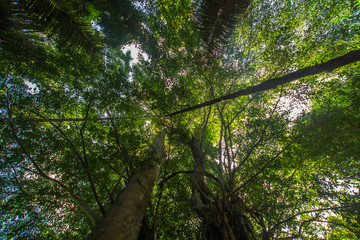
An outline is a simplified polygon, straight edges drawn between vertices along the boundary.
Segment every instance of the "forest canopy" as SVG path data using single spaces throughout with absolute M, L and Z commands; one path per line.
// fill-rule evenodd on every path
M 1 0 L 0 5 L 0 142 L 0 235 L 2 239 L 197 239 L 202 240 L 339 239 L 360 239 L 360 0 L 49 0 Z

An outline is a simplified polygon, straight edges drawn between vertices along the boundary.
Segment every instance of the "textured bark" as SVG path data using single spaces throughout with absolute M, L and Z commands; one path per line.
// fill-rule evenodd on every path
M 254 240 L 256 239 L 252 225 L 248 218 L 240 211 L 238 211 L 236 206 L 229 206 L 231 205 L 224 206 L 218 202 L 212 204 L 211 208 L 209 208 L 208 212 L 204 212 L 198 215 L 203 219 L 203 223 L 204 227 L 201 240 Z
M 195 138 L 191 138 L 193 139 L 188 143 L 191 149 L 194 161 L 194 172 L 193 185 L 191 201 L 192 208 L 196 211 L 202 220 L 203 228 L 200 239 L 203 240 L 233 240 L 237 239 L 242 240 L 255 240 L 254 230 L 251 223 L 245 213 L 245 209 L 243 201 L 238 197 L 234 196 L 230 199 L 226 198 L 221 198 L 212 194 L 206 183 L 205 178 L 206 175 L 204 169 L 205 156 Z
M 95 227 L 87 239 L 92 240 L 137 240 L 150 196 L 151 196 L 155 181 L 159 175 L 160 167 L 156 164 L 151 164 L 147 163 L 131 178 L 126 188 L 115 201 L 103 218 Z M 165 159 L 164 139 L 165 133 L 161 132 L 155 137 L 154 141 L 149 150 L 149 156 L 153 162 L 161 163 Z

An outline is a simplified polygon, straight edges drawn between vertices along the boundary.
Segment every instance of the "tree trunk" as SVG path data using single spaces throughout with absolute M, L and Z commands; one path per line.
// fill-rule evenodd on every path
M 254 230 L 251 223 L 245 213 L 244 208 L 244 204 L 240 198 L 234 195 L 231 200 L 223 199 L 213 194 L 206 184 L 204 166 L 205 156 L 195 138 L 193 138 L 189 143 L 194 160 L 194 173 L 192 195 L 191 200 L 192 208 L 196 211 L 203 222 L 202 223 L 204 227 L 200 240 L 255 240 Z
M 152 164 L 146 163 L 143 167 L 137 171 L 135 175 L 130 180 L 127 186 L 110 208 L 99 223 L 95 227 L 87 239 L 90 240 L 137 240 L 148 203 L 156 180 L 159 174 L 160 168 L 158 164 Z M 155 162 L 160 164 L 165 158 L 165 153 L 164 142 L 165 132 L 160 132 L 155 138 L 149 150 L 149 162 Z
M 244 215 L 234 209 L 230 210 L 221 210 L 223 209 L 215 206 L 219 204 L 213 204 L 211 212 L 204 212 L 199 216 L 202 216 L 204 228 L 201 240 L 254 240 L 256 239 L 252 225 L 248 218 Z

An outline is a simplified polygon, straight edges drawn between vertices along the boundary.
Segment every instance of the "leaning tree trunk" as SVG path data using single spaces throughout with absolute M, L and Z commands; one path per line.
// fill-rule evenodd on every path
M 90 240 L 137 240 L 145 213 L 147 205 L 151 196 L 155 181 L 159 174 L 160 169 L 159 165 L 165 158 L 165 153 L 164 142 L 165 132 L 160 132 L 155 138 L 149 150 L 148 159 L 151 164 L 147 163 L 140 169 L 136 173 L 130 180 L 127 186 L 110 208 L 99 223 L 94 228 L 87 239 Z

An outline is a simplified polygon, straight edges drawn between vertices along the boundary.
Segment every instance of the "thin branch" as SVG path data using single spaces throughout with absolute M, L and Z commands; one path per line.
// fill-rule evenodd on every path
M 84 167 L 86 167 L 85 163 L 82 158 L 80 154 L 72 142 L 68 137 L 61 129 L 60 127 L 56 125 L 52 122 L 49 122 L 52 126 L 56 128 L 64 138 L 69 144 L 72 149 Z M 40 114 L 36 112 L 32 111 L 29 112 L 31 112 L 43 118 L 44 117 Z
M 193 172 L 193 170 L 186 170 L 182 171 L 178 171 L 174 172 L 169 175 L 165 177 L 164 178 L 158 185 L 162 186 L 165 182 L 169 180 L 179 174 L 192 174 Z
M 227 118 L 227 123 L 228 123 L 227 127 L 228 131 L 229 145 L 230 143 L 231 156 L 232 164 L 234 160 L 233 142 L 232 144 L 231 131 L 229 121 Z
M 129 161 L 123 168 L 123 169 L 119 174 L 118 172 L 119 178 L 117 182 L 110 193 L 112 196 L 115 193 L 122 180 L 127 169 L 129 164 Z
M 75 122 L 92 121 L 96 122 L 97 121 L 110 121 L 122 119 L 134 119 L 147 118 L 151 118 L 154 116 L 150 115 L 142 115 L 144 116 L 130 117 L 115 117 L 95 118 L 45 118 L 47 117 L 39 118 L 11 118 L 13 119 L 7 118 L 0 118 L 0 123 L 18 123 L 33 122 L 37 123 L 58 122 Z
M 238 191 L 244 187 L 253 180 L 259 175 L 268 167 L 277 159 L 280 155 L 294 143 L 302 136 L 304 135 L 302 134 L 301 134 L 295 138 L 280 151 L 272 158 L 258 171 L 254 174 L 247 180 L 241 185 L 229 193 L 228 195 L 232 195 L 234 193 Z
M 241 138 L 238 142 L 238 147 L 237 147 L 235 152 L 234 155 L 234 160 L 236 158 L 237 154 L 238 154 L 240 149 L 240 145 L 242 141 L 242 140 Z
M 101 162 L 102 163 L 111 170 L 118 175 L 121 175 L 119 171 L 106 161 L 108 160 L 106 160 L 100 155 L 93 150 L 92 149 L 88 149 L 88 151 L 92 154 L 96 156 L 96 160 Z M 86 139 L 85 139 L 87 142 L 91 144 L 95 147 L 99 149 L 104 150 L 104 147 L 102 148 L 96 144 L 92 143 L 90 140 Z
M 250 214 L 251 215 L 253 216 L 260 226 L 262 230 L 263 235 L 266 236 L 267 234 L 267 228 L 265 223 L 264 218 L 257 210 L 253 209 L 251 209 L 247 208 L 247 210 Z
M 355 230 L 350 227 L 345 225 L 345 224 L 337 222 L 332 221 L 320 220 L 315 220 L 315 222 L 320 222 L 334 224 L 334 225 L 342 227 L 348 230 L 352 233 L 357 234 L 357 232 L 353 231 Z
M 270 228 L 269 232 L 271 232 L 275 230 L 276 228 L 285 223 L 292 220 L 293 219 L 298 216 L 310 213 L 314 213 L 326 211 L 335 210 L 344 209 L 352 207 L 360 204 L 360 202 L 359 202 L 346 206 L 342 206 L 326 208 L 323 208 L 312 210 L 301 212 L 291 216 L 284 220 L 279 222 L 272 227 Z
M 80 133 L 82 145 L 83 153 L 83 157 L 85 165 L 86 170 L 88 167 L 88 161 L 86 151 L 85 143 L 83 133 L 87 123 L 87 121 L 84 121 L 82 128 L 80 129 Z M 91 98 L 87 107 L 86 114 L 85 118 L 87 118 L 91 107 L 91 105 L 93 98 Z
M 21 184 L 21 183 L 16 174 L 16 171 L 13 165 L 11 164 L 10 164 L 12 172 L 14 176 L 16 182 L 18 186 L 21 191 L 22 192 L 27 195 L 30 195 L 24 188 Z
M 95 185 L 91 174 L 89 170 L 89 163 L 88 158 L 86 153 L 86 149 L 84 137 L 84 133 L 83 135 L 87 122 L 86 120 L 83 124 L 82 128 L 80 129 L 80 133 L 82 145 L 83 153 L 83 157 L 85 165 L 84 164 L 85 169 L 90 185 L 92 191 L 96 201 L 103 215 L 105 214 L 105 211 L 103 206 L 97 193 Z M 85 118 L 88 118 L 89 113 L 93 99 L 92 97 L 87 107 L 86 114 Z
M 275 88 L 280 85 L 302 78 L 309 76 L 315 75 L 324 72 L 330 72 L 333 70 L 346 65 L 360 61 L 360 50 L 355 50 L 344 55 L 330 60 L 324 63 L 319 64 L 301 69 L 278 78 L 270 79 L 266 81 L 255 86 L 250 87 L 224 96 L 189 107 L 182 110 L 171 113 L 169 116 L 172 117 L 176 115 L 194 110 L 208 106 L 228 100 L 255 93 L 264 91 Z
M 314 221 L 319 217 L 320 213 L 321 212 L 316 212 L 314 217 L 311 218 L 307 220 L 305 220 L 302 222 L 301 223 L 299 227 L 299 230 L 298 231 L 300 235 L 302 231 L 302 229 L 305 225 L 310 223 Z
M 204 117 L 205 119 L 203 124 L 201 125 L 203 125 L 202 129 L 203 127 L 203 132 L 200 143 L 200 148 L 202 148 L 203 144 L 206 134 L 206 128 L 210 117 L 211 111 L 212 109 L 210 105 L 208 112 Z M 201 129 L 200 127 L 199 130 Z
M 225 147 L 226 151 L 227 156 L 228 154 L 228 160 L 230 156 L 228 149 L 227 140 L 226 138 L 227 134 L 225 120 L 223 116 L 223 113 L 226 103 L 224 103 L 220 110 L 218 103 L 216 105 L 217 109 L 220 116 L 221 124 L 221 130 L 219 142 L 219 158 L 220 166 L 223 166 L 226 171 L 226 168 L 229 174 L 230 172 L 225 163 L 225 158 L 223 162 L 222 157 L 222 141 L 224 140 Z M 222 173 L 221 176 L 222 178 Z
M 70 188 L 61 182 L 49 176 L 44 172 L 27 151 L 25 147 L 22 144 L 20 140 L 17 136 L 14 130 L 14 136 L 17 142 L 24 152 L 24 153 L 30 161 L 37 171 L 38 172 L 32 171 L 32 172 L 56 184 L 69 193 L 71 197 L 84 212 L 90 219 L 92 222 L 94 226 L 99 219 L 99 218 L 95 212 L 81 199 L 77 196 L 74 193 Z
M 274 113 L 277 108 L 279 103 L 282 96 L 282 91 L 281 91 L 278 99 L 274 107 L 271 112 L 266 124 L 261 134 L 261 135 L 257 141 L 251 148 L 250 150 L 245 157 L 239 164 L 238 166 L 234 168 L 231 174 L 231 178 L 229 178 L 233 181 L 236 173 L 249 158 L 255 149 L 257 148 L 264 138 L 266 132 Z
M 227 157 L 227 161 L 226 166 L 225 164 L 225 158 L 224 160 L 224 164 L 226 167 L 227 173 L 227 174 L 229 177 L 232 170 L 231 165 L 231 164 L 230 148 L 228 142 L 229 138 L 228 140 L 228 132 L 225 124 L 224 128 L 225 132 L 224 130 L 224 140 L 226 153 Z
M 234 120 L 243 112 L 244 112 L 244 111 L 247 107 L 255 98 L 256 97 L 252 97 L 241 110 L 237 112 L 233 118 L 232 118 L 228 124 L 228 126 L 231 125 Z
M 1 82 L 0 87 L 0 89 L 2 89 L 6 87 L 6 84 L 9 79 L 9 78 L 8 74 L 5 79 Z
M 97 195 L 96 192 L 91 176 L 88 170 L 88 162 L 86 156 L 86 152 L 85 154 L 83 159 L 78 151 L 75 146 L 69 138 L 62 130 L 61 128 L 54 124 L 55 123 L 50 122 L 51 125 L 56 128 L 65 139 L 68 142 L 83 166 L 88 177 L 91 187 L 93 194 L 94 192 L 95 199 L 98 204 L 100 209 L 103 214 L 105 213 L 105 211 L 101 204 Z M 31 112 L 41 117 L 43 117 L 42 115 L 36 112 L 32 111 Z M 84 140 L 82 135 L 83 151 L 85 152 L 84 145 Z M 83 127 L 80 131 L 81 133 L 86 123 L 86 121 Z M 88 107 L 87 114 L 88 114 L 90 103 Z
M 119 131 L 114 121 L 116 119 L 112 118 L 112 117 L 111 113 L 107 105 L 106 110 L 107 115 L 110 117 L 111 124 L 115 133 L 116 143 L 118 147 L 119 153 L 123 156 L 124 160 L 125 160 L 129 161 L 129 157 L 127 152 L 125 148 L 125 146 L 120 136 Z
M 224 128 L 223 122 L 222 115 L 218 106 L 219 105 L 216 105 L 217 109 L 219 112 L 221 120 L 221 125 L 219 140 L 219 144 L 218 142 L 219 148 L 218 153 L 219 157 L 220 173 L 220 177 L 223 178 L 223 170 L 222 172 L 223 167 L 221 166 L 223 166 L 222 149 L 222 144 Z
M 264 138 L 265 133 L 267 129 L 266 127 L 265 127 L 262 132 L 261 135 L 257 141 L 251 148 L 245 157 L 239 164 L 237 167 L 235 167 L 232 173 L 232 177 L 234 177 L 235 174 L 249 158 L 253 152 L 262 141 Z
M 96 181 L 104 190 L 107 194 L 110 200 L 111 204 L 113 203 L 115 199 L 114 198 L 110 190 L 104 182 L 99 178 L 95 175 L 94 176 L 94 177 Z

